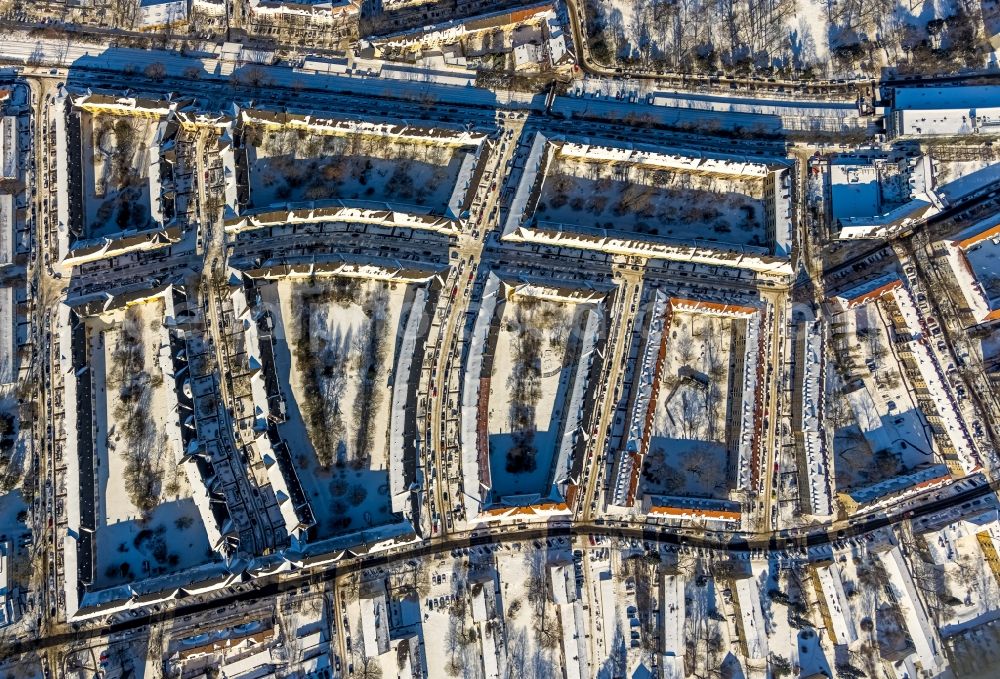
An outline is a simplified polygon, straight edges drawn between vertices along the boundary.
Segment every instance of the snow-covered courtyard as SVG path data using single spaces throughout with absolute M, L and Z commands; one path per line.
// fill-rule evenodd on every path
M 503 603 L 505 642 L 507 676 L 540 676 L 533 668 L 555 667 L 559 662 L 575 662 L 575 658 L 563 656 L 560 651 L 561 624 L 570 624 L 572 620 L 560 621 L 557 606 L 553 605 L 549 593 L 549 561 L 568 561 L 569 553 L 564 550 L 550 550 L 547 545 L 532 549 L 532 545 L 525 543 L 523 548 L 498 553 L 496 559 L 500 596 Z
M 133 116 L 94 115 L 82 110 L 80 114 L 84 232 L 87 237 L 95 237 L 129 229 L 142 229 L 152 226 L 150 184 L 150 165 L 159 161 L 151 155 L 157 150 L 155 142 L 159 124 L 156 119 Z
M 578 383 L 581 353 L 598 331 L 596 304 L 547 299 L 527 294 L 514 296 L 507 300 L 499 320 L 493 369 L 490 379 L 488 426 L 490 469 L 494 497 L 537 494 L 548 496 L 553 481 L 553 463 L 559 453 L 564 433 L 576 430 L 575 414 L 571 406 L 573 394 L 585 389 L 586 385 Z
M 682 240 L 712 240 L 730 244 L 765 246 L 764 180 L 756 177 L 709 176 L 631 164 L 589 161 L 577 156 L 555 154 L 547 172 L 535 214 L 540 223 L 567 224 Z
M 401 325 L 415 308 L 416 286 L 373 279 L 340 277 L 314 284 L 287 279 L 261 288 L 262 299 L 281 311 L 275 333 L 275 366 L 287 404 L 287 421 L 280 426 L 283 438 L 287 441 L 304 490 L 316 516 L 319 537 L 391 523 L 390 466 L 394 463 L 390 439 L 390 418 L 394 365 Z
M 177 417 L 173 378 L 164 372 L 161 356 L 164 344 L 161 328 L 163 313 L 162 297 L 88 319 L 91 366 L 94 376 L 95 455 L 98 503 L 96 541 L 102 547 L 96 550 L 95 578 L 103 586 L 185 569 L 210 561 L 212 553 L 186 474 L 179 463 L 177 423 L 169 420 Z
M 450 145 L 413 142 L 359 134 L 347 136 L 314 134 L 292 129 L 269 129 L 248 127 L 248 163 L 250 167 L 250 206 L 257 207 L 293 202 L 333 199 L 386 202 L 416 207 L 438 213 L 444 212 L 459 175 L 465 153 Z
M 644 493 L 722 498 L 727 497 L 726 470 L 727 413 L 731 378 L 731 353 L 735 336 L 745 334 L 746 321 L 723 316 L 678 312 L 672 312 L 666 343 L 666 354 L 640 484 L 640 494 Z

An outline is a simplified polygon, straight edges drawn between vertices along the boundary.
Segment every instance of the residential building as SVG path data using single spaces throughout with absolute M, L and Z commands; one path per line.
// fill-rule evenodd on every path
M 141 0 L 138 8 L 137 21 L 137 27 L 143 30 L 166 29 L 172 29 L 188 21 L 188 0 Z

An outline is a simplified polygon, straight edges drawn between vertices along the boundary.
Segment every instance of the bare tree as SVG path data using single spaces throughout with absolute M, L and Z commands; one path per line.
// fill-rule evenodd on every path
M 154 62 L 146 66 L 144 70 L 144 74 L 146 77 L 158 82 L 163 80 L 166 75 L 166 68 L 162 63 Z
M 355 669 L 355 676 L 359 679 L 382 679 L 382 670 L 381 666 L 377 660 L 369 657 L 360 652 L 356 654 Z

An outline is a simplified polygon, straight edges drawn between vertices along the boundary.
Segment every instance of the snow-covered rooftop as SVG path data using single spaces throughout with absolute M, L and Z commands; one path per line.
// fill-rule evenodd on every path
M 359 11 L 360 3 L 356 0 L 249 0 L 251 11 L 255 14 L 289 14 L 304 15 L 331 20 L 335 17 L 345 14 L 352 14 Z
M 836 158 L 829 165 L 829 176 L 831 199 L 831 214 L 840 227 L 840 238 L 880 237 L 892 230 L 905 226 L 917 220 L 929 217 L 944 207 L 943 200 L 934 186 L 931 156 L 925 155 L 916 158 L 905 158 L 895 162 L 884 158 L 860 159 L 852 156 Z M 899 182 L 900 174 L 905 180 L 906 195 L 885 198 L 886 194 L 895 195 L 899 190 L 890 191 L 890 182 Z
M 3 193 L 0 197 L 0 266 L 14 263 L 14 244 L 16 233 L 16 217 L 14 195 Z
M 66 119 L 68 114 L 60 111 L 66 106 L 68 90 L 63 89 L 53 102 L 52 110 L 56 111 L 53 117 L 55 122 L 55 130 L 54 137 L 56 148 L 56 228 L 58 237 L 60 257 L 64 257 L 68 252 L 73 235 L 70 231 L 69 190 L 71 183 L 69 171 L 69 152 Z
M 607 146 L 600 143 L 580 143 L 565 141 L 560 145 L 559 154 L 569 157 L 598 161 L 621 162 L 670 170 L 713 175 L 764 178 L 782 163 L 770 164 L 754 160 L 721 155 L 695 154 L 684 154 L 666 149 L 661 152 L 629 145 L 617 147 Z
M 747 577 L 735 581 L 735 592 L 739 610 L 741 627 L 748 657 L 753 660 L 765 659 L 769 656 L 767 629 L 762 609 L 762 593 L 755 577 Z
M 995 87 L 976 85 L 972 86 L 938 87 L 908 87 L 895 89 L 894 104 L 890 128 L 895 135 L 950 136 L 986 132 L 995 133 L 1000 130 L 1000 98 Z
M 830 179 L 832 213 L 835 219 L 871 216 L 880 212 L 879 172 L 874 164 L 851 164 L 830 162 Z
M 239 118 L 242 122 L 272 127 L 286 127 L 305 130 L 312 133 L 342 135 L 362 135 L 380 137 L 388 137 L 398 141 L 425 142 L 463 146 L 468 145 L 481 145 L 486 139 L 488 134 L 472 130 L 441 127 L 422 127 L 405 123 L 384 123 L 361 120 L 348 120 L 323 117 L 310 114 L 274 111 L 263 109 L 241 108 L 239 112 Z
M 14 116 L 5 116 L 0 119 L 0 177 L 7 178 L 16 178 L 19 174 L 18 118 Z
M 479 399 L 488 399 L 489 393 L 481 393 L 481 377 L 483 370 L 484 353 L 491 324 L 499 298 L 502 283 L 499 277 L 491 273 L 485 283 L 469 346 L 469 352 L 463 374 L 461 402 L 461 434 L 462 468 L 464 479 L 464 499 L 468 516 L 475 516 L 482 510 L 484 501 L 484 490 L 489 487 L 489 472 L 488 451 L 484 447 L 479 435 Z
M 994 86 L 984 85 L 971 85 L 969 86 L 939 87 L 902 87 L 895 89 L 894 96 L 895 108 L 903 110 L 924 110 L 974 108 L 1000 107 L 1000 89 Z
M 801 443 L 807 466 L 809 502 L 811 513 L 821 516 L 830 516 L 833 512 L 831 485 L 833 476 L 826 434 L 822 425 L 825 393 L 824 378 L 826 367 L 824 348 L 824 327 L 820 321 L 806 321 L 800 327 L 803 365 L 796 368 L 801 377 Z
M 641 455 L 644 455 L 648 434 L 646 430 L 650 422 L 647 414 L 655 404 L 660 376 L 657 371 L 662 367 L 659 360 L 669 323 L 670 300 L 664 291 L 658 290 L 654 296 L 650 310 L 651 315 L 644 345 L 635 368 L 633 407 L 630 416 L 624 453 L 621 457 L 611 494 L 611 504 L 626 506 L 633 502 L 637 475 L 641 467 Z
M 1000 234 L 992 238 L 987 238 L 964 250 L 965 257 L 970 267 L 983 288 L 983 293 L 993 310 L 1000 307 L 1000 285 L 996 284 L 1000 276 Z
M 476 155 L 472 153 L 464 153 L 462 156 L 462 161 L 452 194 L 449 199 L 447 213 L 449 217 L 456 220 L 461 218 L 462 208 L 467 193 L 470 188 L 476 164 Z
M 407 478 L 407 456 L 416 456 L 417 452 L 411 448 L 418 443 L 408 441 L 406 436 L 407 420 L 411 382 L 408 378 L 411 374 L 413 360 L 417 355 L 417 344 L 423 340 L 423 332 L 426 315 L 427 287 L 420 287 L 415 290 L 408 317 L 404 325 L 400 347 L 398 352 L 393 381 L 390 423 L 390 445 L 388 449 L 389 456 L 391 505 L 393 513 L 408 513 L 412 489 L 409 485 L 416 480 Z M 409 517 L 416 522 L 417 517 Z
M 747 350 L 744 366 L 744 374 L 736 379 L 742 379 L 742 402 L 739 409 L 741 426 L 740 430 L 737 467 L 737 487 L 742 489 L 750 486 L 755 473 L 759 433 L 758 425 L 760 417 L 762 393 L 759 385 L 764 369 L 767 328 L 763 319 L 758 317 L 748 320 L 745 345 Z
M 369 658 L 374 658 L 389 651 L 389 621 L 387 597 L 384 586 L 384 582 L 379 582 L 377 586 L 363 592 L 360 597 L 361 615 L 361 626 L 365 655 Z
M 224 220 L 226 230 L 234 234 L 247 229 L 264 228 L 289 224 L 300 224 L 326 222 L 347 222 L 365 224 L 377 224 L 388 227 L 398 227 L 422 229 L 451 234 L 458 232 L 458 223 L 452 218 L 431 214 L 429 210 L 415 206 L 373 201 L 328 199 L 320 201 L 274 205 L 242 211 L 238 216 L 232 215 Z
M 924 669 L 930 672 L 934 672 L 944 666 L 946 662 L 943 656 L 935 624 L 929 617 L 918 592 L 910 570 L 898 545 L 878 554 L 889 578 L 889 583 L 899 605 L 909 636 Z
M 888 294 L 903 284 L 896 272 L 892 272 L 879 275 L 841 292 L 837 293 L 834 299 L 845 309 L 857 307 L 879 297 L 883 294 Z
M 826 608 L 829 614 L 833 627 L 831 631 L 836 644 L 843 645 L 849 645 L 858 639 L 857 630 L 851 608 L 844 587 L 839 566 L 835 563 L 825 566 L 817 566 L 816 573 L 825 601 Z
M 951 476 L 946 466 L 942 464 L 931 464 L 910 473 L 895 476 L 871 485 L 849 491 L 849 496 L 860 505 L 868 505 L 878 500 L 883 500 L 890 497 L 898 498 L 903 494 L 909 494 L 923 491 L 951 481 Z
M 670 574 L 663 571 L 661 575 L 661 602 L 660 607 L 663 617 L 662 631 L 663 637 L 663 656 L 664 679 L 686 679 L 684 659 L 686 653 L 685 634 L 685 577 L 680 574 Z

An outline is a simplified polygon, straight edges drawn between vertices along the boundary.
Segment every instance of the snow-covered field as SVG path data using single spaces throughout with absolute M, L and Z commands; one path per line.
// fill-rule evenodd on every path
M 548 562 L 568 559 L 569 553 L 550 553 L 548 549 L 533 549 L 526 542 L 522 550 L 499 552 L 496 559 L 501 597 L 505 614 L 507 666 L 508 672 L 505 676 L 553 676 L 534 672 L 535 668 L 554 668 L 560 665 L 561 659 L 559 618 L 548 594 L 549 582 Z
M 819 632 L 810 626 L 792 622 L 798 617 L 805 617 L 807 610 L 806 594 L 803 590 L 809 583 L 797 572 L 778 569 L 778 561 L 756 561 L 751 564 L 751 575 L 760 583 L 759 587 L 767 637 L 767 646 L 771 654 L 788 661 L 793 667 L 800 667 L 801 676 L 812 676 L 817 673 L 832 677 L 832 663 L 824 654 L 819 642 Z
M 356 135 L 349 137 L 299 133 L 294 130 L 258 131 L 257 144 L 248 146 L 248 162 L 250 166 L 250 203 L 254 208 L 289 202 L 331 199 L 378 201 L 417 206 L 437 212 L 443 212 L 457 180 L 463 155 L 451 146 L 413 143 Z
M 983 59 L 973 52 L 984 39 L 979 11 L 971 12 L 953 0 L 898 0 L 874 6 L 854 0 L 829 4 L 816 0 L 777 0 L 767 3 L 702 0 L 674 3 L 646 0 L 586 0 L 587 29 L 592 51 L 600 63 L 625 62 L 684 72 L 744 71 L 751 69 L 796 69 L 814 77 L 835 77 L 874 72 L 881 66 L 916 67 L 920 65 L 975 66 Z M 879 39 L 878 50 L 865 41 Z
M 156 161 L 151 156 L 157 130 L 157 120 L 134 117 L 101 115 L 97 117 L 81 110 L 81 158 L 85 233 L 90 237 L 100 236 L 128 229 L 143 229 L 151 226 L 149 170 L 150 163 Z
M 872 456 L 870 450 L 864 443 L 864 437 L 857 425 L 853 424 L 846 427 L 837 428 L 834 440 L 834 447 L 836 475 L 836 487 L 843 489 L 868 485 L 875 483 L 887 477 L 885 473 L 880 473 L 875 465 L 871 465 Z
M 743 179 L 698 176 L 690 173 L 656 170 L 633 165 L 612 164 L 556 155 L 547 172 L 535 216 L 541 222 L 561 223 L 687 240 L 694 239 L 714 240 L 739 245 L 766 245 L 763 199 L 763 180 L 751 178 Z
M 668 332 L 667 349 L 649 444 L 640 484 L 640 493 L 647 493 L 726 498 L 726 419 L 730 377 L 730 351 L 734 325 L 745 325 L 731 318 L 679 312 L 674 310 Z
M 549 495 L 552 460 L 558 450 L 566 404 L 578 360 L 573 349 L 579 345 L 581 320 L 594 305 L 552 301 L 530 296 L 521 296 L 506 301 L 501 318 L 494 320 L 500 323 L 489 393 L 489 451 L 493 494 L 498 498 L 509 495 L 528 494 Z
M 444 558 L 434 561 L 427 560 L 425 567 L 427 583 L 425 584 L 427 595 L 420 603 L 421 631 L 423 636 L 424 650 L 429 676 L 448 676 L 447 668 L 453 658 L 457 661 L 478 664 L 478 658 L 466 657 L 467 652 L 461 645 L 449 643 L 468 621 L 455 615 L 455 600 L 464 596 L 464 587 L 467 581 L 467 571 L 456 561 L 448 561 Z M 473 649 L 469 649 L 470 656 Z
M 285 279 L 274 285 L 262 287 L 262 297 L 280 305 L 280 327 L 276 327 L 275 366 L 287 403 L 287 419 L 280 431 L 287 441 L 306 494 L 316 515 L 320 536 L 385 524 L 392 518 L 389 497 L 389 433 L 391 398 L 390 382 L 400 320 L 411 302 L 405 285 L 370 279 L 339 279 L 314 285 Z
M 139 304 L 103 317 L 89 319 L 89 341 L 95 392 L 94 416 L 97 474 L 98 521 L 95 577 L 103 586 L 192 567 L 207 562 L 212 552 L 185 473 L 179 465 L 174 443 L 168 438 L 169 418 L 176 417 L 176 399 L 173 393 L 173 380 L 161 370 L 159 358 L 163 304 L 158 300 Z
M 724 581 L 700 573 L 696 576 L 684 580 L 684 619 L 678 637 L 684 641 L 684 650 L 685 667 L 688 671 L 687 676 L 694 676 L 719 665 L 719 660 L 724 658 L 723 663 L 731 670 L 734 665 L 737 672 L 734 677 L 743 674 L 738 662 L 726 652 L 736 640 L 732 636 L 733 627 L 720 621 L 725 611 L 721 592 L 728 587 Z

